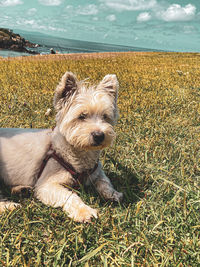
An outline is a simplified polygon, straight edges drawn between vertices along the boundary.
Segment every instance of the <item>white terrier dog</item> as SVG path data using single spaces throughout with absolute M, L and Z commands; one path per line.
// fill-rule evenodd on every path
M 101 196 L 108 200 L 119 201 L 122 199 L 122 194 L 116 191 L 103 171 L 99 160 L 100 150 L 110 145 L 114 139 L 115 135 L 113 128 L 117 118 L 117 104 L 118 82 L 115 75 L 106 75 L 100 83 L 96 86 L 92 86 L 84 82 L 78 81 L 75 75 L 70 72 L 66 72 L 63 76 L 59 84 L 56 89 L 54 99 L 54 106 L 57 112 L 56 119 L 57 124 L 53 130 L 47 129 L 8 129 L 4 128 L 0 129 L 0 177 L 6 185 L 10 186 L 13 191 L 19 191 L 26 187 L 34 188 L 34 194 L 42 203 L 56 207 L 62 207 L 65 212 L 73 219 L 78 222 L 89 222 L 93 216 L 97 219 L 97 210 L 87 206 L 72 189 L 81 183 L 88 185 L 92 183 Z M 0 211 L 7 209 L 11 210 L 20 204 L 8 201 L 0 201 Z

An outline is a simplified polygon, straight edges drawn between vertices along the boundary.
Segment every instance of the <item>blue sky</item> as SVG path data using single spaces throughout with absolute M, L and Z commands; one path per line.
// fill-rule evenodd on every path
M 26 0 L 0 0 L 0 27 L 7 27 L 12 29 L 16 29 L 39 32 L 61 37 L 72 39 L 133 46 L 176 51 L 200 51 L 200 0 L 108 0 L 34 0 L 30 1 Z

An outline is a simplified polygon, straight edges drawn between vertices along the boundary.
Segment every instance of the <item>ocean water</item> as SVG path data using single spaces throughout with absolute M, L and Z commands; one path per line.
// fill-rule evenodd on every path
M 39 44 L 39 47 L 35 48 L 27 48 L 40 54 L 49 54 L 51 48 L 58 53 L 68 54 L 69 53 L 83 53 L 106 52 L 113 52 L 140 51 L 158 51 L 158 50 L 146 48 L 135 47 L 118 45 L 101 43 L 94 42 L 90 42 L 78 40 L 74 40 L 63 38 L 53 36 L 49 36 L 45 34 L 38 33 L 32 32 L 26 32 L 19 30 L 17 32 L 26 39 L 36 44 Z M 0 56 L 4 57 L 8 57 L 27 56 L 32 54 L 18 52 L 7 50 L 0 50 Z
M 15 33 L 20 33 L 32 41 L 42 45 L 39 49 L 41 53 L 48 53 L 49 48 L 53 47 L 57 50 L 65 53 L 78 52 L 125 51 L 149 51 L 153 50 L 166 51 L 195 52 L 200 52 L 200 0 L 194 0 L 108 0 L 34 0 L 30 1 L 26 0 L 0 0 L 0 27 L 13 29 Z M 0 55 L 4 55 L 9 52 L 5 52 L 0 51 Z M 9 56 L 18 55 L 13 52 L 10 52 Z

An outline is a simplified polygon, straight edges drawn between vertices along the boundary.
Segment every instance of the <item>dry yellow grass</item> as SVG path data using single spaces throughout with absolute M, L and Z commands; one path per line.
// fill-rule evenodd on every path
M 1 59 L 0 64 L 0 104 L 1 110 L 0 127 L 30 127 L 45 128 L 54 126 L 54 113 L 45 116 L 46 110 L 52 107 L 52 98 L 55 87 L 63 73 L 68 70 L 76 73 L 79 79 L 89 78 L 93 81 L 98 81 L 105 75 L 109 73 L 116 73 L 120 82 L 119 101 L 120 117 L 116 128 L 117 138 L 115 145 L 111 148 L 105 151 L 102 157 L 104 168 L 117 189 L 124 192 L 124 203 L 119 207 L 103 201 L 92 190 L 79 192 L 83 199 L 89 204 L 99 209 L 100 218 L 92 224 L 88 225 L 77 224 L 69 220 L 60 210 L 46 207 L 33 199 L 21 200 L 25 208 L 5 214 L 0 217 L 0 261 L 3 266 L 64 266 L 68 265 L 85 266 L 198 266 L 200 261 L 200 238 L 199 234 L 200 208 L 200 149 L 199 145 L 200 129 L 200 54 L 184 53 L 99 53 L 93 54 L 56 55 Z

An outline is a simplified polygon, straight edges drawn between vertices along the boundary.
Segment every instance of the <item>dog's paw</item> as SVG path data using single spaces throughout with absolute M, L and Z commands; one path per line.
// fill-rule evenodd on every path
M 0 213 L 2 213 L 6 211 L 7 210 L 11 211 L 17 208 L 20 208 L 21 206 L 20 204 L 8 201 L 1 201 L 0 204 Z
M 18 185 L 20 186 L 16 186 L 12 187 L 11 192 L 11 194 L 17 194 L 23 197 L 27 197 L 30 196 L 31 192 L 33 191 L 33 187 L 29 186 L 24 186 Z
M 93 217 L 96 218 L 97 218 L 97 210 L 95 209 L 93 209 L 86 205 L 84 205 L 79 208 L 75 210 L 71 213 L 70 212 L 69 217 L 73 219 L 74 221 L 79 222 L 84 222 L 82 223 L 90 222 Z
M 123 198 L 123 193 L 119 192 L 115 190 L 112 195 L 112 200 L 111 198 L 112 201 L 121 202 Z

